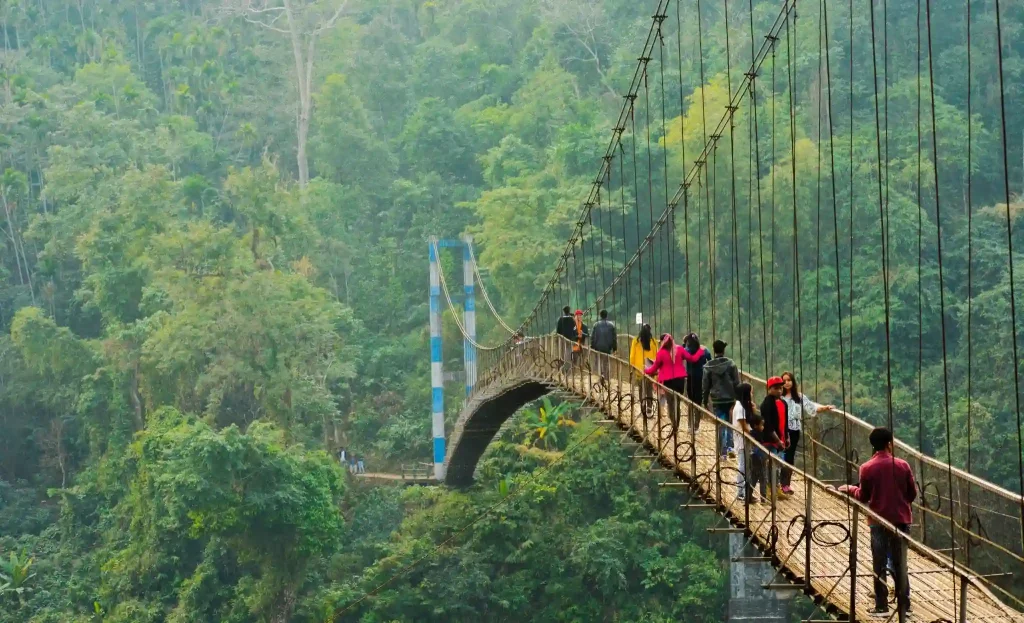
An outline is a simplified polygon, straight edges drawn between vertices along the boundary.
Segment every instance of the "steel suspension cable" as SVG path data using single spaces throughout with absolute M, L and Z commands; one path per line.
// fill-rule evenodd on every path
M 636 95 L 633 95 L 631 99 L 630 111 L 631 133 L 632 138 L 631 143 L 633 150 L 633 163 L 634 193 L 633 202 L 636 224 L 636 237 L 637 247 L 636 254 L 638 265 L 638 276 L 639 306 L 641 314 L 645 323 L 649 321 L 644 312 L 643 273 L 643 256 L 641 250 L 639 203 L 638 204 L 639 192 L 639 181 L 637 160 L 636 137 L 635 106 Z
M 1016 290 L 1014 268 L 1011 210 L 1009 183 L 1008 152 L 1008 142 L 1006 119 L 1002 27 L 1001 7 L 1000 0 L 995 0 L 997 40 L 997 54 L 1000 92 L 1000 117 L 1002 132 L 1002 153 L 1004 173 L 1004 189 L 1006 205 L 1006 215 L 1008 250 L 1008 266 L 1010 285 L 1010 298 L 1012 333 L 1012 346 L 1014 377 L 1014 399 L 1018 445 L 1018 453 L 1019 486 L 1021 497 L 1020 510 L 1022 551 L 1024 551 L 1024 428 L 1022 428 L 1018 348 L 1018 334 L 1016 308 Z
M 855 312 L 854 285 L 854 262 L 855 230 L 854 226 L 855 194 L 853 168 L 854 119 L 854 56 L 853 17 L 854 9 L 853 0 L 848 0 L 849 12 L 848 18 L 849 36 L 849 139 L 849 256 L 848 272 L 849 276 L 848 316 L 849 330 L 849 397 L 851 410 L 855 400 L 855 354 L 856 344 L 854 338 L 854 316 Z
M 973 358 L 972 330 L 973 302 L 973 167 L 972 80 L 972 53 L 971 0 L 967 0 L 966 5 L 967 80 L 967 209 L 968 233 L 967 268 L 967 325 L 966 329 L 967 343 L 967 443 L 966 469 L 968 473 L 972 473 L 973 401 L 973 380 L 972 376 Z M 967 519 L 965 524 L 970 528 L 971 496 L 972 486 L 967 486 Z M 966 540 L 966 565 L 971 566 L 971 538 Z
M 917 185 L 916 192 L 918 218 L 917 231 L 918 263 L 917 267 L 918 305 L 918 393 L 918 449 L 924 453 L 923 402 L 923 273 L 923 197 L 922 174 L 922 155 L 923 149 L 921 125 L 922 107 L 921 65 L 922 61 L 921 30 L 922 23 L 921 3 L 917 2 L 917 30 L 916 37 L 917 59 L 916 85 L 917 163 Z M 927 512 L 922 517 L 922 541 L 927 546 Z M 925 482 L 924 465 L 921 461 L 919 481 Z
M 682 58 L 682 39 L 681 0 L 676 2 L 677 50 L 679 85 L 680 144 L 681 148 L 681 160 L 684 176 L 686 171 L 686 113 L 684 103 Z M 691 310 L 692 306 L 691 299 L 691 260 L 689 252 L 689 186 L 687 186 L 683 202 L 684 236 L 683 235 L 685 266 L 686 319 L 687 325 L 687 331 L 692 331 L 693 327 Z M 676 237 L 673 235 L 674 242 Z
M 945 307 L 944 269 L 942 239 L 942 224 L 939 179 L 938 141 L 936 117 L 931 16 L 931 0 L 926 0 L 926 13 L 930 104 L 932 139 L 933 179 L 935 194 L 937 261 L 939 282 L 940 314 L 943 378 L 943 398 L 946 432 L 947 472 L 949 492 L 953 494 L 952 478 L 951 433 L 949 400 L 948 360 L 946 338 L 947 334 Z M 953 546 L 950 551 L 952 563 L 951 572 L 955 584 L 955 574 L 956 556 L 954 511 L 950 510 L 950 538 Z M 954 588 L 953 594 L 954 612 L 958 598 L 957 592 Z
M 771 295 L 770 316 L 770 330 L 771 352 L 770 362 L 767 364 L 770 370 L 775 369 L 775 357 L 776 353 L 775 342 L 775 327 L 776 319 L 775 304 L 776 300 L 775 281 L 776 246 L 776 174 L 775 170 L 776 156 L 776 134 L 777 130 L 776 121 L 776 66 L 777 56 L 775 52 L 775 45 L 773 41 L 772 73 L 771 126 L 771 182 L 770 221 L 770 286 L 769 291 Z M 789 62 L 787 58 L 787 71 Z
M 732 282 L 732 299 L 730 307 L 733 317 L 730 321 L 730 333 L 734 339 L 738 335 L 739 356 L 740 366 L 743 366 L 742 320 L 740 307 L 738 219 L 736 201 L 735 141 L 735 113 L 738 107 L 731 100 L 727 108 L 730 151 L 730 203 L 732 223 L 732 263 L 733 267 Z M 728 0 L 723 0 L 724 12 L 724 23 L 726 46 L 726 67 L 728 90 L 732 94 L 731 65 L 731 45 Z M 733 326 L 737 328 L 733 333 Z
M 887 204 L 883 190 L 882 154 L 878 84 L 878 73 L 876 49 L 876 32 L 874 2 L 870 2 L 871 43 L 875 108 L 876 151 L 878 171 L 879 222 L 881 241 L 881 268 L 883 283 L 884 309 L 885 317 L 886 361 L 886 382 L 887 420 L 889 429 L 895 434 L 892 398 L 893 391 L 892 382 L 891 351 L 891 312 L 889 283 L 890 275 L 889 270 L 888 243 L 886 231 L 886 216 Z
M 653 232 L 648 234 L 648 238 L 653 235 L 654 215 L 653 205 L 654 201 L 653 188 L 653 164 L 650 121 L 649 63 L 651 58 L 647 57 L 641 60 L 645 63 L 643 76 L 645 112 L 645 123 L 647 146 L 647 173 L 649 220 Z M 656 244 L 651 250 L 649 259 L 650 273 L 650 282 L 648 291 L 650 295 L 650 313 L 655 325 L 657 325 L 659 312 L 657 303 L 658 275 L 659 268 L 657 260 L 657 249 Z
M 836 281 L 837 321 L 840 350 L 840 376 L 841 396 L 844 412 L 849 412 L 847 400 L 845 363 L 846 361 L 844 333 L 842 323 L 842 311 L 841 274 L 839 248 L 839 238 L 837 196 L 835 173 L 834 132 L 829 42 L 829 30 L 827 6 L 827 0 L 822 0 L 821 5 L 825 51 L 825 59 L 827 103 L 829 126 L 829 143 L 834 235 L 835 243 L 834 248 Z M 850 436 L 850 422 L 844 418 L 843 438 L 845 473 L 846 483 L 853 481 Z
M 756 72 L 751 77 L 751 107 L 753 115 L 753 143 L 755 158 L 755 166 L 751 167 L 752 175 L 756 184 L 756 195 L 758 219 L 758 236 L 757 243 L 759 254 L 759 266 L 762 321 L 762 337 L 766 379 L 769 375 L 768 358 L 767 325 L 765 297 L 762 213 L 763 209 L 761 193 L 761 178 L 760 174 L 761 166 L 758 115 L 755 80 Z M 751 66 L 755 66 L 753 0 L 749 0 L 751 49 Z M 773 37 L 770 41 L 771 46 L 773 79 L 774 75 L 776 41 Z M 748 267 L 748 286 L 752 291 L 750 272 Z M 748 250 L 748 266 L 752 251 L 752 245 Z M 748 220 L 748 237 L 753 235 Z M 775 95 L 773 90 L 773 102 Z M 774 168 L 774 160 L 771 167 Z
M 473 250 L 472 245 L 467 245 L 467 249 L 469 254 L 473 272 L 487 306 L 501 327 L 507 332 L 514 334 L 516 330 L 509 326 L 502 317 L 496 310 L 489 295 L 479 270 L 479 266 Z
M 665 203 L 665 209 L 670 212 L 666 249 L 668 255 L 669 289 L 669 320 L 670 332 L 675 332 L 674 262 L 675 250 L 674 229 L 674 206 L 669 206 L 668 165 L 668 141 L 665 78 L 665 49 L 663 25 L 667 15 L 659 15 L 658 19 L 659 53 L 659 68 L 661 92 L 661 109 L 662 131 L 661 138 L 663 162 L 663 179 Z M 664 265 L 664 256 L 661 261 Z

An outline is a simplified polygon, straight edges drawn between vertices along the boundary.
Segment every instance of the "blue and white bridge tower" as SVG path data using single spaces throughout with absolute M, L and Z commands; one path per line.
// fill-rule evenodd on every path
M 438 254 L 442 248 L 462 249 L 464 286 L 463 297 L 463 326 L 467 335 L 464 339 L 464 372 L 465 390 L 468 397 L 477 379 L 477 363 L 475 342 L 476 336 L 474 261 L 472 250 L 472 237 L 467 235 L 460 240 L 446 240 L 430 237 L 428 245 L 430 267 L 429 310 L 432 400 L 432 425 L 434 477 L 439 480 L 444 480 L 445 436 L 444 407 L 444 376 L 441 315 L 441 269 Z

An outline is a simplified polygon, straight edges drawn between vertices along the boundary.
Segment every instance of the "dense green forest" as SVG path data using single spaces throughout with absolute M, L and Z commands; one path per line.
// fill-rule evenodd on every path
M 721 541 L 708 540 L 703 516 L 688 516 L 601 431 L 567 417 L 551 426 L 534 408 L 489 451 L 473 490 L 367 488 L 351 481 L 332 456 L 343 445 L 381 470 L 430 458 L 427 237 L 474 234 L 487 284 L 509 322 L 528 316 L 564 247 L 605 148 L 650 25 L 653 0 L 179 0 L 7 0 L 0 3 L 3 34 L 0 165 L 0 571 L 0 622 L 300 621 L 359 620 L 717 621 L 729 595 Z M 924 203 L 917 203 L 915 2 L 889 0 L 888 107 L 893 246 L 894 381 L 900 426 L 916 431 L 919 409 L 926 419 L 926 449 L 945 448 L 931 156 L 924 149 Z M 1018 238 L 1021 210 L 1004 200 L 992 3 L 976 2 L 973 144 L 975 406 L 973 470 L 1016 487 L 1014 416 L 1005 221 L 1008 209 Z M 964 430 L 966 331 L 966 93 L 963 2 L 937 0 L 935 61 L 946 262 L 953 429 Z M 820 284 L 822 301 L 852 283 L 829 267 L 826 251 L 838 244 L 857 291 L 842 313 L 854 319 L 853 411 L 884 422 L 884 325 L 877 265 L 878 241 L 866 234 L 853 243 L 822 233 L 820 256 L 773 254 L 779 299 L 795 298 L 789 275 L 800 270 L 804 324 L 816 314 L 808 284 Z M 855 14 L 855 58 L 842 51 L 849 15 L 837 4 L 832 20 L 835 180 L 842 190 L 856 178 L 855 202 L 841 192 L 836 205 L 843 218 L 878 219 L 868 11 Z M 706 3 L 700 14 L 705 80 L 700 80 L 696 3 L 685 1 L 681 13 L 683 59 L 666 64 L 669 123 L 655 128 L 655 151 L 665 149 L 673 189 L 702 145 L 700 100 L 717 122 L 728 94 L 723 6 Z M 756 88 L 765 154 L 770 102 L 795 96 L 800 222 L 813 226 L 823 154 L 817 6 L 802 4 L 793 62 L 800 77 L 787 85 L 780 60 L 766 65 Z M 819 331 L 804 330 L 805 377 L 824 399 L 840 400 L 836 309 L 821 303 Z M 750 26 L 758 43 L 779 10 L 776 1 L 729 4 L 733 80 L 749 62 Z M 1021 109 L 1024 6 L 1005 2 L 1007 110 Z M 788 192 L 789 140 L 778 140 L 775 166 L 737 166 L 740 189 L 776 178 L 780 196 Z M 771 359 L 792 367 L 794 307 L 773 305 Z M 917 362 L 917 215 L 925 220 L 923 368 Z M 1008 116 L 1011 191 L 1021 190 L 1021 117 Z M 744 331 L 749 366 L 758 371 L 759 311 L 749 311 Z M 453 318 L 445 318 L 446 360 L 458 364 L 463 349 Z M 712 329 L 709 315 L 696 311 L 693 329 L 730 336 L 728 314 Z M 749 111 L 739 110 L 738 153 L 749 154 Z M 483 315 L 480 340 L 494 344 L 507 336 Z M 637 241 L 605 232 L 620 262 Z M 676 245 L 696 244 L 702 233 L 682 230 Z M 378 591 L 392 575 L 422 557 L 424 562 Z M 778 227 L 778 249 L 792 247 L 791 232 Z M 953 462 L 964 464 L 967 443 L 958 437 Z M 723 243 L 714 261 L 727 265 L 733 249 Z M 858 68 L 852 83 L 838 78 L 853 60 Z M 693 256 L 693 281 L 711 259 Z M 858 131 L 848 133 L 851 93 Z M 791 134 L 780 109 L 778 137 Z

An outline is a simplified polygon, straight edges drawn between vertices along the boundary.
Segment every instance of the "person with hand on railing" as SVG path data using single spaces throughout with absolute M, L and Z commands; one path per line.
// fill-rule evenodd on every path
M 760 407 L 761 415 L 765 422 L 763 445 L 775 456 L 781 460 L 789 444 L 787 420 L 788 407 L 781 397 L 784 383 L 780 377 L 775 376 L 768 379 L 767 384 L 767 393 Z M 772 496 L 776 495 L 781 499 L 787 499 L 791 495 L 785 492 L 776 484 L 771 492 Z M 769 474 L 777 476 L 776 462 L 771 461 Z M 773 484 L 778 482 L 778 478 L 772 478 Z
M 795 458 L 802 432 L 802 420 L 804 416 L 812 416 L 822 412 L 833 410 L 835 406 L 829 405 L 819 405 L 811 400 L 804 394 L 800 393 L 797 381 L 792 373 L 786 370 L 780 376 L 784 382 L 782 397 L 787 406 L 787 423 L 789 438 L 789 444 L 785 451 L 784 458 L 787 464 L 795 466 Z M 792 495 L 793 491 L 791 487 L 792 469 L 783 468 L 780 479 L 783 492 Z
M 704 376 L 702 382 L 702 398 L 701 403 L 707 407 L 710 398 L 711 408 L 718 419 L 728 422 L 730 417 L 731 410 L 737 398 L 736 389 L 740 383 L 739 370 L 733 361 L 724 354 L 727 343 L 721 340 L 715 340 L 713 344 L 715 358 L 706 364 Z M 723 459 L 734 457 L 732 431 L 728 427 L 719 426 L 720 449 Z
M 680 346 L 675 345 L 673 338 L 670 334 L 665 334 L 653 363 L 643 371 L 648 375 L 657 374 L 657 381 L 670 390 L 666 397 L 673 428 L 673 435 L 678 428 L 678 395 L 683 395 L 685 391 L 686 375 L 686 362 L 697 357 L 688 353 Z
M 873 429 L 868 437 L 875 454 L 859 468 L 859 486 L 844 484 L 837 489 L 866 504 L 874 513 L 894 525 L 898 531 L 908 535 L 912 518 L 912 504 L 918 494 L 912 468 L 906 461 L 893 456 L 894 440 L 892 432 L 886 428 L 880 427 Z M 885 581 L 888 571 L 888 563 L 891 558 L 897 599 L 898 613 L 910 613 L 910 592 L 907 568 L 907 541 L 883 526 L 868 519 L 870 525 L 875 607 L 871 614 L 885 616 L 888 612 L 888 588 Z

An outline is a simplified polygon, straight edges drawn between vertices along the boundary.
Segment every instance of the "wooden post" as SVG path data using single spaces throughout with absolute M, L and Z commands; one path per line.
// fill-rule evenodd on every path
M 721 433 L 720 428 L 724 422 L 716 417 L 715 422 L 716 427 L 715 434 L 716 441 L 715 464 L 715 476 L 716 490 L 715 501 L 718 506 L 723 504 L 721 481 Z M 693 451 L 696 452 L 696 447 Z
M 850 585 L 850 595 L 849 614 L 848 621 L 852 622 L 856 621 L 857 568 L 858 545 L 859 539 L 859 506 L 853 505 L 852 519 L 850 529 L 850 539 L 849 571 L 851 576 Z

